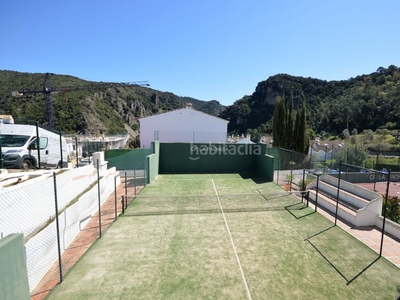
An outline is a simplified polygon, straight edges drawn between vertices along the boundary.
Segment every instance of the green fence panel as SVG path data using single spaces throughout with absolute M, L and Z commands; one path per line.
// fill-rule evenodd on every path
M 273 162 L 273 168 L 274 170 L 278 170 L 280 169 L 279 158 L 278 160 L 279 154 L 279 148 L 275 147 L 267 147 L 266 150 L 266 154 L 275 158 Z
M 110 150 L 105 150 L 105 158 L 108 163 L 108 167 L 116 167 L 117 170 L 139 170 L 143 169 L 146 163 L 146 157 L 154 152 L 152 149 L 114 149 Z
M 259 144 L 225 144 L 181 143 L 160 143 L 160 150 L 159 172 L 162 173 L 222 173 L 245 172 L 257 172 L 257 156 L 266 154 L 261 152 L 264 150 Z
M 23 240 L 23 234 L 12 234 L 0 240 L 0 299 L 30 299 L 30 294 L 27 270 L 25 251 Z
M 270 155 L 266 154 L 260 154 L 262 155 L 257 155 L 257 168 L 258 172 L 262 174 L 268 181 L 273 181 L 274 175 L 274 157 Z M 266 153 L 268 149 L 266 145 L 264 144 L 259 144 L 261 148 L 261 153 Z

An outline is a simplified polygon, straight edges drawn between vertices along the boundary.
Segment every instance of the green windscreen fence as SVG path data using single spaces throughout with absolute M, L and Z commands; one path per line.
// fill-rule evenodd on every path
M 227 173 L 250 172 L 260 172 L 260 168 L 266 168 L 262 174 L 269 174 L 273 172 L 267 171 L 268 167 L 268 159 L 270 159 L 270 168 L 272 163 L 271 158 L 265 157 L 266 151 L 265 145 L 257 144 L 214 144 L 210 143 L 206 144 L 200 143 L 160 143 L 159 171 L 161 174 L 172 173 L 178 173 L 182 174 L 189 173 Z
M 0 240 L 0 299 L 30 299 L 30 294 L 27 271 L 25 250 L 23 240 L 23 234 L 11 234 Z
M 258 172 L 262 174 L 268 181 L 273 181 L 274 179 L 274 164 L 275 160 L 273 156 L 268 154 L 264 154 L 264 153 L 268 153 L 269 148 L 264 144 L 260 144 L 261 150 L 262 148 L 261 155 L 257 155 L 257 168 Z
M 238 144 L 172 143 L 161 143 L 157 141 L 152 143 L 152 149 L 123 149 L 107 150 L 105 153 L 105 158 L 108 162 L 109 167 L 116 167 L 117 170 L 146 170 L 148 181 L 149 183 L 159 174 L 178 174 L 201 173 L 237 173 L 241 172 L 252 173 L 260 173 L 268 180 L 273 180 L 273 174 L 275 158 L 267 152 L 269 151 L 265 144 Z
M 147 156 L 153 153 L 153 149 L 114 149 L 110 150 L 105 150 L 105 158 L 108 163 L 108 167 L 116 167 L 117 170 L 142 170 L 146 168 L 147 162 Z

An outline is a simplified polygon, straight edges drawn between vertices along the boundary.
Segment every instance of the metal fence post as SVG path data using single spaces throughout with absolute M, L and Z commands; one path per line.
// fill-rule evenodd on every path
M 317 175 L 317 179 L 316 190 L 315 207 L 315 212 L 317 212 L 317 207 L 318 203 L 317 205 L 318 200 L 319 184 L 319 179 L 320 175 Z
M 77 168 L 79 167 L 78 162 L 79 162 L 78 158 L 79 154 L 78 147 L 78 139 L 76 135 L 75 138 L 75 157 L 76 155 L 75 160 L 76 162 L 75 167 Z
M 125 171 L 125 195 L 127 195 L 127 171 Z
M 59 138 L 60 154 L 60 162 L 61 160 L 59 167 L 59 168 L 63 168 L 64 166 L 63 159 L 64 161 L 63 154 L 63 150 L 62 145 L 63 147 L 62 138 L 62 131 L 60 131 L 59 134 Z
M 36 121 L 36 145 L 37 149 L 38 163 L 38 169 L 41 169 L 41 165 L 40 148 L 40 143 L 39 132 L 39 128 L 38 121 Z
M 101 203 L 100 186 L 100 179 L 99 164 L 99 160 L 97 159 L 96 167 L 97 169 L 97 177 L 98 195 L 98 207 L 99 221 L 98 219 L 99 225 L 99 238 L 103 237 L 102 236 L 101 221 Z
M 383 221 L 381 238 L 380 247 L 379 257 L 383 256 L 382 255 L 383 247 L 383 243 L 385 231 L 386 217 L 387 207 L 387 203 L 389 195 L 390 176 L 391 170 L 388 170 L 388 178 L 386 190 L 386 194 L 384 207 L 383 212 Z
M 114 218 L 116 221 L 117 217 L 117 189 L 116 180 L 117 176 L 115 176 L 114 179 L 114 193 L 115 209 L 115 216 Z
M 3 169 L 3 163 L 2 148 L 2 141 L 1 132 L 0 135 L 0 169 Z
M 336 206 L 335 215 L 335 226 L 337 225 L 338 209 L 340 193 L 340 184 L 341 176 L 342 164 L 342 160 L 340 160 L 339 169 L 338 181 L 337 192 Z
M 133 170 L 134 182 L 134 193 L 136 197 L 137 194 L 137 189 L 136 174 L 136 169 Z
M 304 193 L 306 188 L 305 175 L 305 169 L 303 169 L 303 175 L 302 182 L 302 186 L 300 187 L 301 191 L 304 191 L 301 193 L 302 197 L 302 204 L 304 201 Z
M 54 193 L 55 205 L 55 214 L 56 224 L 57 236 L 58 256 L 59 269 L 60 277 L 60 283 L 63 281 L 62 268 L 61 247 L 60 236 L 59 219 L 58 206 L 57 189 L 56 178 L 56 174 L 57 173 L 53 172 Z
M 146 159 L 148 158 L 144 157 L 143 171 L 144 183 L 144 187 L 146 187 L 147 181 L 147 166 Z

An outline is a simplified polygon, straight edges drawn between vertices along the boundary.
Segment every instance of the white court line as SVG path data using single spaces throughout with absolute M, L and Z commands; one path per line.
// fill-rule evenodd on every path
M 248 297 L 249 300 L 252 300 L 252 298 L 247 282 L 241 263 L 238 254 L 236 250 L 236 247 L 233 240 L 229 226 L 227 222 L 225 214 L 221 203 L 220 198 L 218 193 L 213 178 L 212 181 L 213 187 L 219 203 L 220 208 L 225 224 L 231 243 L 236 259 L 237 262 L 241 273 L 242 279 L 246 289 Z

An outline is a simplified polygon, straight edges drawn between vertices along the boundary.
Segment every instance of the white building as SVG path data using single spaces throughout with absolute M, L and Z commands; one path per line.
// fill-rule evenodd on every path
M 227 127 L 228 121 L 196 110 L 189 107 L 184 108 L 148 117 L 140 119 L 140 136 L 141 148 L 149 148 L 152 141 L 156 140 L 166 142 L 182 142 L 207 143 L 211 142 L 216 143 L 227 143 Z

